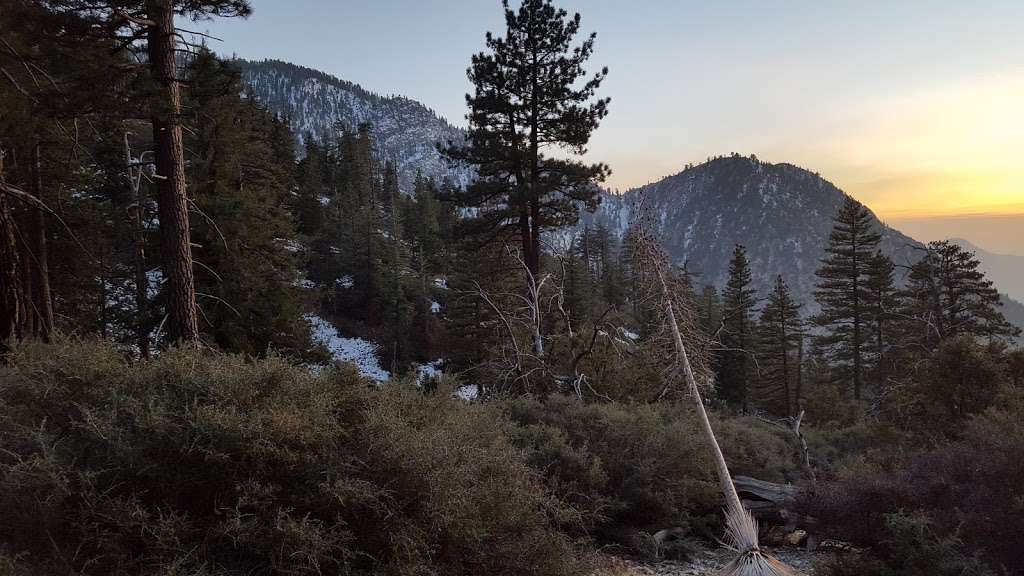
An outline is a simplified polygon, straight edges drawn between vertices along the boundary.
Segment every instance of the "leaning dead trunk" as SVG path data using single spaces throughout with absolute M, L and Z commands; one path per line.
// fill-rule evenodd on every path
M 649 278 L 657 284 L 656 289 L 664 306 L 665 320 L 673 345 L 676 361 L 680 365 L 690 393 L 694 400 L 703 433 L 711 449 L 721 489 L 726 501 L 725 517 L 727 537 L 732 548 L 736 550 L 737 556 L 721 570 L 720 576 L 796 576 L 797 572 L 761 550 L 759 546 L 757 525 L 750 513 L 743 507 L 733 482 L 726 462 L 711 425 L 693 369 L 673 301 L 673 293 L 665 276 L 668 265 L 664 253 L 653 238 L 646 235 L 643 230 L 635 226 L 636 237 L 635 242 L 641 258 L 653 273 Z
M 162 93 L 153 100 L 152 121 L 155 149 L 157 199 L 160 222 L 161 254 L 167 284 L 168 336 L 170 341 L 198 339 L 198 322 L 192 263 L 181 119 L 181 102 L 175 55 L 176 42 L 173 6 L 172 0 L 147 0 L 147 14 L 155 24 L 148 29 L 148 53 L 154 78 L 160 85 Z

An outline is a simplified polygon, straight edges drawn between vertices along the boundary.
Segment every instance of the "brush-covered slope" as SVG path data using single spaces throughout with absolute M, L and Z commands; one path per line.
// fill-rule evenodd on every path
M 735 155 L 711 160 L 649 185 L 618 195 L 606 195 L 598 212 L 583 219 L 588 222 L 602 223 L 621 234 L 625 231 L 642 198 L 643 211 L 675 260 L 699 275 L 697 283 L 724 286 L 734 245 L 739 244 L 746 246 L 751 264 L 754 286 L 765 296 L 777 274 L 782 274 L 800 301 L 811 304 L 817 270 L 833 224 L 832 218 L 846 197 L 845 193 L 817 174 L 789 164 L 771 164 L 749 157 Z M 908 264 L 920 257 L 918 242 L 879 222 L 878 227 L 884 236 L 880 248 L 899 264 Z
M 361 123 L 372 123 L 380 158 L 396 162 L 403 191 L 410 192 L 417 171 L 441 181 L 447 178 L 458 184 L 466 184 L 470 174 L 468 170 L 451 168 L 436 148 L 436 144 L 462 140 L 466 134 L 417 101 L 401 96 L 382 96 L 366 90 L 358 85 L 315 70 L 276 60 L 253 61 L 237 60 L 243 79 L 250 88 L 255 99 L 277 114 L 288 117 L 300 144 L 309 136 L 322 143 L 333 142 L 341 128 L 354 129 Z

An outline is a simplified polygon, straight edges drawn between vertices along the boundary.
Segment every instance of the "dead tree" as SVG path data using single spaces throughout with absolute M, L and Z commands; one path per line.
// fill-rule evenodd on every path
M 125 131 L 124 138 L 127 176 L 131 192 L 131 203 L 130 207 L 133 244 L 133 260 L 135 291 L 136 311 L 135 327 L 137 344 L 141 358 L 149 358 L 150 345 L 149 332 L 147 325 L 148 293 L 149 287 L 145 262 L 145 252 L 142 197 L 141 190 L 144 168 L 141 160 L 143 153 L 137 162 L 132 156 L 129 139 L 129 133 Z
M 530 271 L 528 263 L 519 251 L 506 246 L 506 253 L 522 270 L 527 281 L 526 291 L 494 292 L 486 290 L 476 281 L 471 296 L 478 298 L 497 315 L 503 342 L 489 360 L 479 367 L 493 373 L 503 391 L 547 391 L 551 389 L 571 392 L 580 398 L 588 394 L 599 398 L 608 399 L 590 386 L 590 380 L 580 367 L 583 360 L 592 354 L 600 337 L 607 337 L 618 330 L 605 320 L 613 308 L 608 308 L 594 324 L 586 336 L 576 331 L 565 307 L 564 266 L 561 278 L 552 273 L 542 273 L 536 276 Z M 545 324 L 557 325 L 545 319 L 556 314 L 562 317 L 563 323 L 555 333 L 545 333 Z M 557 350 L 548 350 L 550 344 L 556 345 Z
M 690 360 L 677 313 L 677 306 L 689 304 L 680 301 L 670 288 L 668 259 L 657 240 L 648 234 L 639 219 L 633 226 L 635 259 L 642 266 L 641 271 L 655 290 L 660 293 L 664 314 L 664 323 L 672 337 L 676 361 L 680 366 L 696 408 L 702 430 L 711 450 L 721 488 L 726 500 L 725 517 L 727 536 L 738 555 L 719 572 L 723 576 L 791 576 L 797 574 L 794 570 L 760 549 L 756 522 L 748 510 L 743 507 L 733 482 L 726 462 L 712 428 Z M 693 316 L 692 309 L 678 310 L 684 319 Z
M 33 266 L 31 271 L 32 289 L 30 294 L 35 320 L 35 333 L 43 342 L 48 342 L 54 330 L 54 313 L 50 282 L 46 227 L 46 212 L 42 210 L 31 210 L 31 224 L 30 252 Z M 40 144 L 37 140 L 32 148 L 31 167 L 31 193 L 40 202 L 45 203 L 43 196 L 42 166 Z
M 4 151 L 0 148 L 0 188 L 4 188 L 0 193 L 0 356 L 6 355 L 17 336 L 20 317 L 21 299 L 18 272 L 18 257 L 13 220 L 5 187 L 4 172 Z

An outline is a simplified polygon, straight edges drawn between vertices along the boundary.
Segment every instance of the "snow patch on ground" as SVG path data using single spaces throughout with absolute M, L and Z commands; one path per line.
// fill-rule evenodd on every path
M 467 401 L 475 400 L 479 395 L 479 389 L 477 385 L 466 385 L 456 389 L 455 395 L 461 399 Z
M 447 291 L 448 287 L 446 279 L 442 277 L 438 277 L 433 280 L 433 285 L 437 288 L 442 289 Z
M 624 328 L 620 328 L 620 333 L 628 339 L 632 341 L 636 341 L 640 338 L 639 334 L 628 330 Z
M 312 289 L 316 288 L 316 284 L 312 281 L 305 277 L 300 273 L 292 284 L 295 287 L 306 289 Z
M 431 301 L 431 312 L 436 314 L 441 312 L 441 304 L 435 301 Z
M 347 275 L 337 278 L 336 282 L 338 286 L 348 289 L 354 287 L 354 277 Z
M 274 239 L 281 245 L 283 249 L 289 252 L 294 253 L 300 252 L 305 250 L 305 246 L 301 243 L 293 239 L 279 238 Z
M 381 368 L 377 356 L 378 346 L 362 338 L 346 338 L 339 335 L 336 328 L 329 322 L 315 314 L 307 314 L 303 317 L 310 323 L 313 340 L 323 344 L 330 352 L 334 361 L 354 363 L 361 374 L 378 382 L 387 381 L 390 377 L 389 373 Z
M 417 384 L 423 384 L 426 380 L 440 378 L 443 374 L 441 367 L 444 360 L 438 359 L 426 364 L 421 364 L 417 366 Z

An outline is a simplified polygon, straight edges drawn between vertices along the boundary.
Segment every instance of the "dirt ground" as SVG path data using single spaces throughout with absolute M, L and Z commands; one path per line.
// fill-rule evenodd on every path
M 607 557 L 607 565 L 594 576 L 712 576 L 733 556 L 731 551 L 724 549 L 709 549 L 697 553 L 693 559 L 687 562 L 669 561 L 645 561 L 611 556 Z M 796 569 L 805 576 L 814 576 L 813 565 L 816 559 L 825 556 L 826 552 L 811 552 L 798 548 L 772 548 L 768 550 L 772 555 Z

